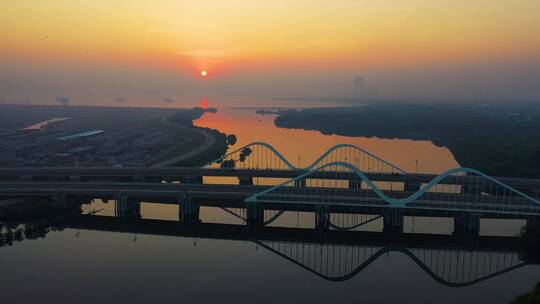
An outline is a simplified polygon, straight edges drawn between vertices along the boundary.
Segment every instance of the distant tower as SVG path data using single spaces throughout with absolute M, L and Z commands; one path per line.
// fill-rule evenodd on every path
M 361 98 L 365 96 L 365 83 L 364 79 L 360 76 L 355 76 L 354 79 L 354 97 L 359 98 Z

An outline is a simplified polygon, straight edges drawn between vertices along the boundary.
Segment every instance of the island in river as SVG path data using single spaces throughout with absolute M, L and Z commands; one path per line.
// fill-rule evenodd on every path
M 277 127 L 320 131 L 324 134 L 333 134 L 349 136 L 428 140 L 439 146 L 446 146 L 454 155 L 457 161 L 463 166 L 478 169 L 488 174 L 498 176 L 514 176 L 534 178 L 540 177 L 540 105 L 483 105 L 479 106 L 451 105 L 381 104 L 353 107 L 325 108 L 313 108 L 282 113 L 274 120 Z

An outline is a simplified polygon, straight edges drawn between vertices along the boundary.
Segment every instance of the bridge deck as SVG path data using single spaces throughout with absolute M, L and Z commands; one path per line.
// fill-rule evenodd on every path
M 15 197 L 52 197 L 60 195 L 78 197 L 116 199 L 127 197 L 141 201 L 179 204 L 187 198 L 195 200 L 202 206 L 222 206 L 238 208 L 246 208 L 244 200 L 254 194 L 259 193 L 269 188 L 268 186 L 226 185 L 145 183 L 91 182 L 0 182 L 0 196 Z M 434 216 L 447 216 L 454 213 L 471 212 L 479 214 L 484 217 L 505 218 L 526 218 L 530 216 L 536 216 L 540 214 L 540 207 L 527 202 L 521 205 L 509 204 L 506 198 L 488 197 L 481 203 L 475 201 L 476 195 L 471 195 L 440 193 L 429 193 L 404 209 L 405 213 L 412 214 L 424 214 Z M 346 189 L 310 188 L 316 191 L 318 195 L 290 196 L 285 196 L 286 202 L 269 200 L 261 203 L 268 209 L 307 211 L 315 210 L 317 205 L 331 205 L 334 210 L 354 212 L 362 211 L 368 213 L 380 214 L 383 209 L 389 209 L 388 204 L 368 190 Z M 402 191 L 385 191 L 386 195 L 402 196 L 413 195 Z M 448 202 L 449 196 L 453 201 Z M 331 202 L 324 199 L 331 198 Z M 445 199 L 444 203 L 439 201 Z
M 59 167 L 43 168 L 25 167 L 21 168 L 0 168 L 0 180 L 11 180 L 19 178 L 64 178 L 75 177 L 84 179 L 131 178 L 137 177 L 141 178 L 176 179 L 183 177 L 238 177 L 251 178 L 255 177 L 274 178 L 293 178 L 307 172 L 303 170 L 245 169 L 225 169 L 190 167 L 119 167 L 67 167 L 63 168 Z M 410 183 L 428 183 L 438 176 L 431 174 L 407 174 L 377 173 L 369 172 L 365 174 L 371 181 Z M 535 179 L 496 177 L 496 179 L 514 188 L 537 194 L 540 193 L 540 180 Z M 353 172 L 330 172 L 326 171 L 313 173 L 309 178 L 320 179 L 354 180 L 358 177 Z M 450 179 L 443 180 L 441 183 L 475 184 L 479 177 L 463 175 L 464 176 L 454 176 Z

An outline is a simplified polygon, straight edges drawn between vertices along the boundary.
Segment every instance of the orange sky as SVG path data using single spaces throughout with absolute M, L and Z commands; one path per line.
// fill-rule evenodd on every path
M 540 57 L 540 1 L 532 0 L 438 0 L 324 1 L 320 0 L 274 1 L 250 0 L 207 0 L 203 1 L 157 0 L 129 1 L 18 0 L 0 2 L 0 34 L 3 46 L 0 50 L 0 65 L 7 67 L 19 60 L 24 65 L 44 66 L 59 64 L 102 66 L 108 68 L 123 67 L 174 71 L 187 77 L 197 77 L 202 69 L 206 69 L 212 77 L 251 73 L 264 73 L 275 70 L 313 72 L 328 71 L 354 73 L 370 70 L 421 68 L 444 64 L 466 64 L 480 62 L 522 60 L 538 61 Z
M 474 57 L 538 55 L 540 48 L 540 2 L 532 0 L 502 1 L 466 1 L 462 0 L 442 1 L 423 0 L 400 1 L 199 1 L 118 1 L 22 0 L 3 2 L 0 6 L 2 19 L 1 35 L 7 48 L 2 48 L 3 56 L 19 54 L 48 57 L 71 56 L 85 60 L 121 57 L 131 60 L 145 59 L 151 62 L 176 66 L 175 61 L 209 69 L 214 65 L 242 66 L 242 62 L 261 63 L 268 59 L 303 62 L 342 59 L 341 65 L 380 64 L 382 60 L 400 63 L 420 62 L 440 57 L 444 60 Z

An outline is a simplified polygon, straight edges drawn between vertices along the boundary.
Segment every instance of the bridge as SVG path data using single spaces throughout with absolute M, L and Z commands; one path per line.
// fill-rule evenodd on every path
M 315 213 L 316 227 L 325 230 L 333 228 L 330 220 L 332 213 L 365 214 L 383 217 L 386 231 L 402 232 L 404 216 L 431 216 L 454 217 L 455 231 L 478 233 L 481 218 L 510 218 L 528 220 L 530 231 L 536 231 L 540 223 L 540 181 L 516 178 L 494 178 L 470 168 L 456 168 L 438 175 L 430 174 L 412 174 L 385 160 L 361 148 L 350 145 L 339 145 L 332 147 L 310 165 L 304 168 L 297 168 L 278 151 L 269 144 L 256 142 L 231 152 L 202 168 L 113 168 L 0 168 L 0 197 L 27 197 L 50 198 L 55 205 L 64 205 L 81 199 L 100 198 L 117 200 L 119 214 L 137 214 L 141 201 L 179 204 L 181 216 L 185 221 L 197 222 L 200 206 L 240 209 L 244 213 L 247 226 L 264 226 L 268 220 L 284 211 L 303 211 Z M 232 177 L 238 181 L 234 185 L 219 180 Z M 211 178 L 218 178 L 218 183 L 207 182 Z

